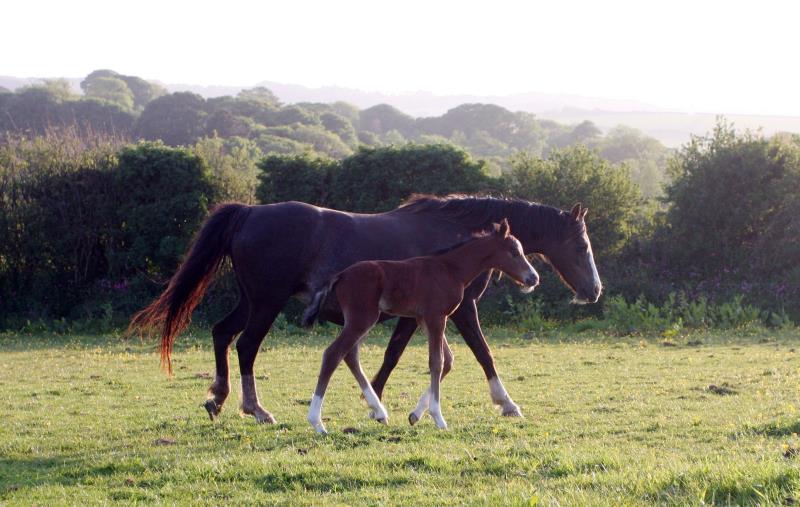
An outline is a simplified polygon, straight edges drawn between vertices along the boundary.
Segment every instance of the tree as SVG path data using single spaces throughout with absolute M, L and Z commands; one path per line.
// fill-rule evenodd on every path
M 201 96 L 188 92 L 179 92 L 160 97 L 150 102 L 144 110 L 138 120 L 135 128 L 137 135 L 141 138 L 149 140 L 161 140 L 166 144 L 173 146 L 192 144 L 205 133 L 205 123 L 206 113 L 204 109 L 205 101 Z
M 727 122 L 720 121 L 710 136 L 693 138 L 670 162 L 669 171 L 672 181 L 666 188 L 666 200 L 669 206 L 666 218 L 668 224 L 663 231 L 664 245 L 674 263 L 681 266 L 711 273 L 734 269 L 750 272 L 755 265 L 771 271 L 788 259 L 781 256 L 765 258 L 759 251 L 766 230 L 779 237 L 783 236 L 775 227 L 775 219 L 790 227 L 791 201 L 800 198 L 798 187 L 800 166 L 797 147 L 777 140 L 772 141 L 748 132 L 739 135 Z
M 413 193 L 430 193 L 442 195 L 457 192 L 471 193 L 486 190 L 491 186 L 484 163 L 472 160 L 466 152 L 451 145 L 424 145 L 408 144 L 403 146 L 376 148 L 362 148 L 355 154 L 343 160 L 331 182 L 329 203 L 336 208 L 362 212 L 378 212 L 394 208 Z
M 93 87 L 97 87 L 97 82 L 106 79 L 118 79 L 124 82 L 130 92 L 133 103 L 130 107 L 140 111 L 152 100 L 167 93 L 163 87 L 157 84 L 151 83 L 141 78 L 134 76 L 126 76 L 109 69 L 101 69 L 91 72 L 80 84 L 81 88 L 87 96 L 92 96 L 92 91 Z M 98 97 L 115 102 L 119 101 L 99 96 Z
M 116 77 L 97 77 L 88 82 L 84 90 L 87 97 L 103 100 L 116 104 L 125 109 L 130 110 L 134 108 L 134 96 L 125 81 Z
M 141 78 L 134 76 L 129 76 L 121 75 L 117 77 L 126 83 L 133 95 L 135 109 L 139 110 L 143 110 L 148 103 L 157 98 L 167 94 L 167 90 L 162 86 L 158 84 L 149 82 Z
M 361 111 L 359 122 L 359 129 L 379 134 L 384 134 L 392 130 L 397 130 L 406 135 L 410 134 L 414 126 L 414 118 L 387 104 L 380 104 Z
M 549 145 L 550 149 L 557 148 L 561 148 L 578 144 L 589 146 L 593 144 L 602 133 L 593 122 L 587 120 L 577 125 L 569 131 L 559 133 L 556 131 L 556 135 L 550 140 Z
M 512 160 L 510 173 L 504 177 L 504 187 L 509 195 L 568 209 L 578 201 L 591 210 L 588 222 L 594 248 L 600 258 L 619 254 L 625 243 L 635 231 L 636 215 L 642 200 L 638 187 L 631 182 L 626 167 L 612 164 L 600 158 L 596 153 L 582 146 L 576 146 L 553 152 L 547 160 L 522 153 Z
M 113 235 L 114 248 L 110 258 L 112 272 L 119 276 L 132 276 L 143 273 L 152 278 L 164 280 L 172 275 L 182 259 L 192 236 L 207 213 L 215 195 L 212 173 L 203 159 L 185 148 L 171 148 L 159 143 L 144 142 L 123 148 L 119 153 L 119 164 L 113 175 L 113 186 L 118 199 L 115 208 L 118 226 Z
M 316 152 L 335 158 L 341 158 L 352 153 L 352 149 L 347 145 L 336 135 L 326 130 L 320 125 L 306 125 L 297 123 L 295 124 L 267 128 L 266 133 L 273 136 L 282 137 L 296 141 L 313 147 Z
M 662 195 L 662 187 L 665 181 L 666 165 L 671 151 L 663 146 L 658 140 L 644 135 L 638 130 L 623 126 L 617 126 L 609 131 L 607 135 L 597 142 L 597 148 L 601 157 L 615 164 L 626 163 L 631 169 L 631 177 L 639 186 L 644 196 L 649 197 L 654 197 Z
M 229 137 L 236 136 L 247 137 L 250 132 L 250 126 L 247 119 L 236 116 L 226 110 L 219 110 L 207 116 L 206 125 L 206 135 L 210 136 L 217 135 L 221 137 Z
M 237 99 L 246 100 L 252 100 L 272 106 L 279 107 L 281 103 L 277 96 L 272 91 L 265 87 L 261 86 L 258 86 L 253 88 L 241 90 L 237 95 Z
M 262 159 L 258 166 L 261 172 L 258 177 L 259 183 L 256 193 L 257 200 L 262 203 L 269 203 L 295 200 L 323 206 L 330 205 L 328 194 L 331 179 L 338 166 L 337 162 L 330 159 L 315 156 L 307 153 L 299 155 L 270 155 Z

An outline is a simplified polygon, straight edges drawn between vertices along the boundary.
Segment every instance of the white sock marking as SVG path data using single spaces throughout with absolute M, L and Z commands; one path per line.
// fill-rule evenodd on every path
M 327 433 L 322 421 L 321 413 L 323 402 L 323 398 L 315 394 L 314 393 L 311 400 L 310 407 L 307 419 L 318 433 Z
M 364 395 L 368 405 L 372 409 L 371 418 L 378 420 L 388 421 L 388 413 L 369 382 L 367 382 L 362 388 L 362 392 Z
M 429 411 L 436 424 L 438 428 L 443 429 L 447 429 L 447 424 L 441 413 L 441 407 L 439 402 L 431 397 L 429 405 Z
M 419 420 L 423 417 L 428 408 L 430 401 L 430 387 L 423 392 L 420 398 L 416 407 L 412 412 L 417 418 Z

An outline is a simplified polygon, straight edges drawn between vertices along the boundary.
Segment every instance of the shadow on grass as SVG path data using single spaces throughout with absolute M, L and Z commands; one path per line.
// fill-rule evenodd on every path
M 120 464 L 110 463 L 99 465 L 93 465 L 77 456 L 65 457 L 33 458 L 14 458 L 0 457 L 0 499 L 5 499 L 19 489 L 48 485 L 73 486 L 83 484 L 88 480 L 120 474 L 135 476 L 142 474 L 146 468 L 140 464 L 128 462 Z
M 389 476 L 369 478 L 358 477 L 337 473 L 328 473 L 311 470 L 298 473 L 291 473 L 283 471 L 270 472 L 256 481 L 266 493 L 294 491 L 310 491 L 320 493 L 340 493 L 367 488 L 398 487 L 411 483 L 409 479 L 402 477 L 393 477 Z
M 773 421 L 762 425 L 750 427 L 747 430 L 748 432 L 765 436 L 778 438 L 790 436 L 794 434 L 800 434 L 800 418 L 787 420 L 786 419 Z

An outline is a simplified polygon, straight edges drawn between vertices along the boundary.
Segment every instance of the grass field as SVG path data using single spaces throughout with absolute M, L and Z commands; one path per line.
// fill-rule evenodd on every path
M 265 427 L 238 415 L 236 388 L 219 420 L 211 423 L 200 406 L 214 370 L 209 333 L 198 331 L 180 338 L 175 355 L 176 376 L 168 380 L 160 371 L 153 343 L 125 342 L 116 337 L 0 335 L 0 504 L 105 504 L 109 503 L 224 504 L 421 504 L 447 503 L 544 505 L 699 504 L 791 504 L 800 502 L 800 333 L 758 331 L 696 333 L 665 344 L 659 339 L 615 338 L 585 333 L 577 336 L 555 335 L 527 341 L 508 328 L 488 331 L 505 385 L 527 418 L 504 419 L 490 403 L 486 381 L 466 345 L 454 339 L 455 371 L 443 382 L 443 410 L 451 429 L 439 432 L 429 417 L 410 428 L 405 419 L 427 382 L 427 349 L 418 335 L 387 386 L 385 401 L 391 417 L 388 428 L 369 420 L 355 383 L 344 365 L 335 374 L 324 405 L 330 436 L 316 436 L 305 419 L 322 352 L 334 328 L 318 328 L 315 335 L 280 333 L 266 341 L 256 364 L 261 401 L 281 423 Z M 361 352 L 367 373 L 376 371 L 388 333 L 383 327 Z

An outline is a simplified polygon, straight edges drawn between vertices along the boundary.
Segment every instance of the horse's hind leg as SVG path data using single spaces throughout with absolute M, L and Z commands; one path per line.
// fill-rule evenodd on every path
M 229 359 L 228 361 L 230 347 L 236 335 L 243 330 L 247 322 L 248 306 L 243 294 L 236 308 L 220 321 L 213 326 L 212 331 L 216 368 L 215 378 L 208 390 L 208 398 L 204 405 L 212 421 L 219 415 L 230 392 Z
M 372 386 L 361 367 L 359 356 L 359 344 L 356 344 L 344 358 L 345 362 L 356 379 L 367 403 L 371 409 L 370 418 L 374 419 L 383 424 L 388 424 L 388 413 Z
M 242 394 L 240 409 L 243 414 L 253 415 L 258 423 L 275 423 L 274 417 L 260 405 L 257 393 L 255 378 L 253 372 L 253 367 L 260 345 L 271 326 L 290 296 L 286 295 L 281 297 L 274 297 L 265 301 L 250 301 L 249 317 L 244 331 L 238 340 L 236 346 L 241 374 Z

